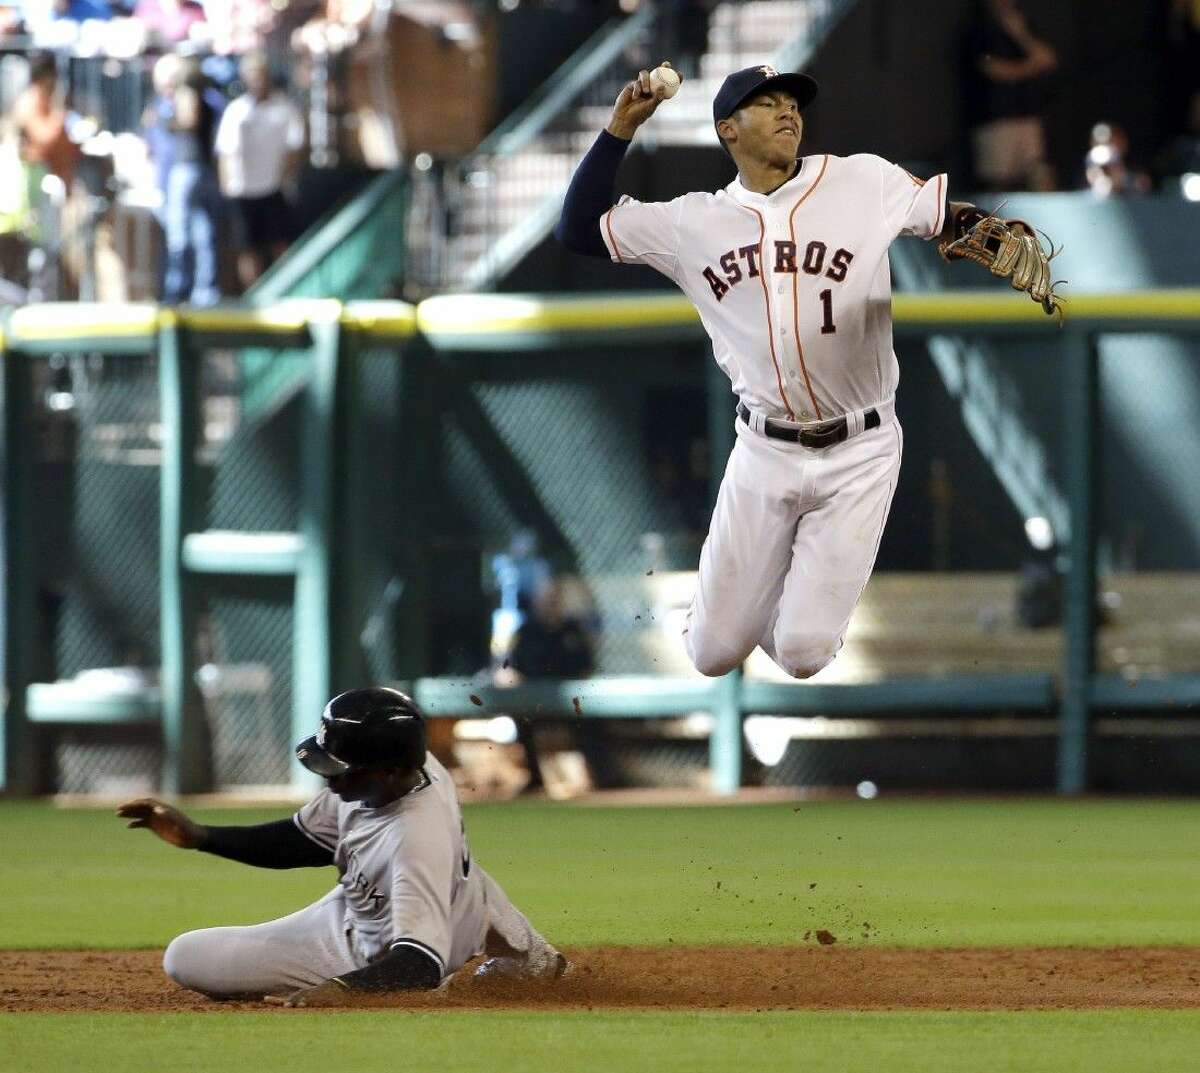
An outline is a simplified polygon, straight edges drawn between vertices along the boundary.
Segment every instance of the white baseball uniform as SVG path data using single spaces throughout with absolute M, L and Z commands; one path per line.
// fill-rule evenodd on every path
M 315 843 L 333 852 L 339 884 L 317 902 L 286 917 L 254 926 L 212 928 L 189 932 L 173 940 L 164 954 L 164 971 L 182 986 L 213 995 L 279 993 L 309 986 L 365 966 L 400 944 L 417 947 L 437 961 L 444 980 L 480 953 L 550 958 L 555 953 L 469 853 L 453 780 L 433 755 L 426 755 L 424 784 L 382 809 L 344 802 L 325 788 L 293 816 L 296 826 Z
M 925 181 L 874 155 L 843 157 L 828 155 L 804 158 L 796 176 L 768 195 L 748 191 L 737 178 L 720 192 L 692 192 L 667 203 L 642 203 L 625 197 L 601 218 L 601 232 L 614 262 L 648 264 L 672 279 L 693 302 L 711 339 L 715 356 L 744 408 L 701 557 L 697 590 L 685 630 L 685 647 L 698 670 L 712 676 L 738 667 L 758 644 L 792 677 L 809 677 L 834 658 L 873 566 L 898 474 L 903 437 L 893 409 L 899 368 L 892 346 L 888 247 L 902 233 L 933 239 L 943 228 L 946 210 L 946 175 Z M 819 431 L 840 418 L 846 421 L 848 437 L 828 447 L 814 448 L 766 437 L 765 424 Z

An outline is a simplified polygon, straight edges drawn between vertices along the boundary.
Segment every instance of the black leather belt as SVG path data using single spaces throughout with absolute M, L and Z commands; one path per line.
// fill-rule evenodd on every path
M 828 447 L 846 440 L 849 434 L 847 419 L 843 416 L 818 425 L 805 428 L 797 428 L 780 424 L 770 419 L 765 420 L 763 430 L 766 436 L 770 438 L 799 444 L 806 447 L 818 449 Z M 881 426 L 881 419 L 876 409 L 872 408 L 865 411 L 863 415 L 864 432 Z M 749 426 L 751 413 L 744 403 L 739 403 L 737 409 L 738 416 Z

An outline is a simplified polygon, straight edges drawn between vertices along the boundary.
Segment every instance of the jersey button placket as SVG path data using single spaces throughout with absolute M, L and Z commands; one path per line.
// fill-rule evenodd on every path
M 774 242 L 766 242 L 764 252 L 764 271 L 769 268 L 771 281 L 775 286 L 776 293 L 781 296 L 785 294 L 787 283 L 787 274 L 777 270 L 774 254 L 767 251 L 774 251 Z M 775 304 L 775 315 L 777 319 L 777 329 L 779 337 L 785 341 L 789 335 L 788 322 L 788 302 L 778 300 Z M 788 349 L 784 346 L 785 355 Z
M 775 292 L 781 298 L 775 304 L 775 313 L 777 320 L 777 331 L 781 344 L 780 351 L 783 359 L 790 395 L 804 391 L 793 347 L 789 345 L 791 333 L 789 326 L 791 313 L 791 304 L 787 297 L 789 286 L 789 273 L 777 271 L 777 262 L 773 252 L 775 248 L 773 240 L 766 244 L 772 252 L 769 256 L 764 250 L 764 259 L 770 268 L 772 281 L 775 285 Z M 774 234 L 786 234 L 786 219 L 777 218 L 772 221 Z
M 796 338 L 793 342 L 790 319 L 793 315 L 793 299 L 791 294 L 793 279 L 791 273 L 777 272 L 775 276 L 777 293 L 784 298 L 778 302 L 777 313 L 781 338 L 792 345 L 784 345 L 783 350 L 787 357 L 789 387 L 795 398 L 807 398 L 807 388 L 800 368 L 799 355 L 800 340 Z M 787 216 L 783 214 L 775 221 L 775 228 L 779 234 L 786 237 L 789 233 Z M 797 417 L 801 420 L 808 420 L 811 416 L 807 410 L 797 412 Z M 773 260 L 772 268 L 776 267 Z
M 775 320 L 772 326 L 778 340 L 781 370 L 787 389 L 788 396 L 793 400 L 803 397 L 804 387 L 794 346 L 790 345 L 790 331 L 791 303 L 788 296 L 790 277 L 788 273 L 777 271 L 774 242 L 770 235 L 787 233 L 786 218 L 781 218 L 776 214 L 770 214 L 770 227 L 764 237 L 762 258 L 763 262 L 762 269 L 769 281 L 769 288 L 775 291 L 776 299 L 773 303 Z

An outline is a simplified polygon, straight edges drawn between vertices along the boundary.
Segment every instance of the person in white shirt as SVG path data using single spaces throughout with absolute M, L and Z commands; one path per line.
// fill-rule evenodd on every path
M 363 993 L 438 988 L 477 955 L 490 954 L 475 974 L 506 980 L 553 981 L 568 971 L 567 959 L 540 935 L 471 855 L 453 780 L 427 749 L 423 715 L 409 696 L 389 688 L 371 687 L 340 694 L 325 707 L 318 732 L 295 748 L 300 763 L 328 780 L 328 785 L 289 819 L 255 826 L 202 826 L 170 806 L 151 798 L 130 802 L 117 809 L 133 828 L 146 827 L 171 844 L 266 868 L 336 866 L 339 882 L 317 902 L 285 917 L 253 926 L 207 928 L 182 934 L 166 947 L 164 972 L 183 987 L 217 998 L 258 997 L 292 1006 L 350 1005 Z
M 222 115 L 215 142 L 221 191 L 230 203 L 239 276 L 243 287 L 249 287 L 275 259 L 282 255 L 293 238 L 292 216 L 282 190 L 298 169 L 305 138 L 303 119 L 297 107 L 285 94 L 272 86 L 268 64 L 264 54 L 254 52 L 242 57 L 240 72 L 246 92 L 231 102 Z

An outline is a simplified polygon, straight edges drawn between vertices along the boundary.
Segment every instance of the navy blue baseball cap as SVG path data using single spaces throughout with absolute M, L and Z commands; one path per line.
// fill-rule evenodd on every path
M 758 93 L 778 89 L 785 91 L 795 98 L 799 109 L 803 110 L 818 94 L 818 86 L 815 80 L 808 75 L 797 73 L 781 73 L 769 65 L 759 65 L 734 72 L 725 79 L 713 102 L 713 118 L 715 123 L 728 118 L 750 97 Z

